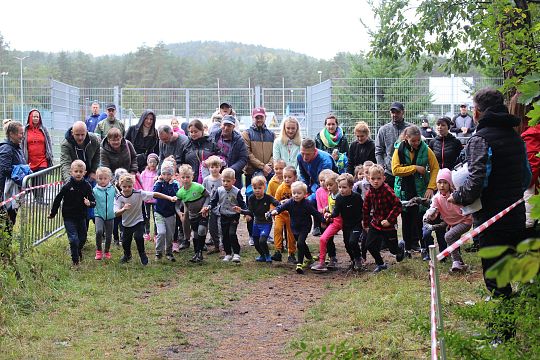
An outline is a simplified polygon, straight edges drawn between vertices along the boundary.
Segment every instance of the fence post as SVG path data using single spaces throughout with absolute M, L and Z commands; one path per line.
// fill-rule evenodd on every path
M 188 88 L 186 88 L 185 91 L 186 110 L 185 117 L 187 122 L 189 123 L 190 111 L 190 92 Z
M 260 107 L 261 105 L 261 88 L 258 84 L 256 87 L 255 85 L 255 107 Z M 250 110 L 251 112 L 251 109 Z
M 441 300 L 439 282 L 439 277 L 436 258 L 437 258 L 437 252 L 434 244 L 429 246 L 430 262 L 430 268 L 433 272 L 431 281 L 433 282 L 431 286 L 435 293 L 432 297 L 432 301 L 434 301 L 436 322 L 436 332 L 439 336 L 438 343 L 440 351 L 440 360 L 446 360 L 446 354 L 444 338 L 443 333 L 443 320 L 441 304 Z M 432 359 L 436 359 L 436 358 L 432 352 Z M 433 327 L 433 323 L 431 326 Z

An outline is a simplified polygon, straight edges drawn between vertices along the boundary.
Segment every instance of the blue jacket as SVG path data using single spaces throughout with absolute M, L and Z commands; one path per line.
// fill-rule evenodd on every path
M 89 132 L 94 132 L 97 125 L 100 121 L 107 118 L 107 114 L 105 113 L 100 113 L 102 114 L 93 115 L 93 114 L 88 117 L 85 121 L 85 123 Z
M 96 185 L 93 190 L 94 197 L 96 201 L 96 205 L 94 211 L 94 215 L 104 220 L 111 220 L 115 218 L 114 211 L 114 203 L 116 192 L 114 185 L 110 185 L 104 188 L 100 187 Z
M 3 198 L 3 195 L 6 179 L 11 177 L 12 172 L 14 165 L 26 164 L 21 148 L 18 144 L 13 143 L 11 140 L 8 139 L 0 143 L 0 198 Z
M 233 130 L 232 135 L 231 146 L 230 150 L 227 154 L 222 151 L 221 156 L 227 163 L 226 167 L 234 169 L 236 181 L 235 186 L 242 189 L 242 172 L 246 165 L 248 161 L 248 154 L 246 145 L 241 135 L 237 132 Z M 212 138 L 217 145 L 222 133 L 221 129 L 212 134 Z
M 312 216 L 314 217 L 316 222 L 321 223 L 325 220 L 309 200 L 305 199 L 299 202 L 294 201 L 292 198 L 274 209 L 279 213 L 284 211 L 288 211 L 291 219 L 291 227 L 293 234 L 308 233 L 311 231 L 312 225 Z
M 155 210 L 157 213 L 164 217 L 169 217 L 175 215 L 175 203 L 167 200 L 161 199 L 156 199 Z M 170 196 L 176 196 L 177 191 L 179 190 L 179 186 L 177 182 L 167 183 L 161 180 L 155 183 L 152 191 L 160 193 Z
M 333 159 L 331 155 L 322 150 L 318 150 L 317 156 L 309 163 L 305 162 L 300 153 L 297 157 L 298 167 L 300 171 L 300 180 L 307 185 L 309 194 L 314 194 L 319 187 L 319 182 L 318 180 L 320 172 L 325 169 L 329 169 L 337 172 L 337 168 Z

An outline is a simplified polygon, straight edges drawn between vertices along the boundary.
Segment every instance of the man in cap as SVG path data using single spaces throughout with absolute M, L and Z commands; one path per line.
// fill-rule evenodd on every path
M 115 118 L 116 112 L 116 108 L 115 104 L 107 104 L 107 118 L 99 122 L 94 132 L 102 139 L 106 137 L 109 130 L 114 127 L 118 128 L 123 136 L 125 135 L 125 128 L 124 124 Z
M 226 163 L 226 167 L 234 169 L 236 181 L 235 186 L 241 189 L 242 185 L 242 172 L 248 161 L 248 154 L 245 142 L 240 134 L 234 130 L 236 125 L 236 119 L 231 115 L 225 115 L 222 120 L 220 129 L 213 133 L 212 132 L 211 138 L 218 146 L 221 150 L 221 154 Z
M 411 124 L 404 120 L 404 116 L 405 110 L 403 104 L 399 102 L 393 102 L 390 107 L 390 114 L 392 121 L 379 128 L 375 141 L 375 154 L 377 162 L 380 165 L 385 169 L 385 173 L 386 181 L 391 188 L 393 188 L 395 179 L 392 172 L 391 162 L 394 151 L 394 144 L 403 130 Z
M 454 133 L 458 137 L 467 137 L 467 138 L 471 136 L 475 129 L 475 125 L 473 119 L 469 114 L 467 110 L 467 104 L 460 104 L 460 114 L 456 115 L 452 120 L 453 125 L 450 129 L 450 132 Z

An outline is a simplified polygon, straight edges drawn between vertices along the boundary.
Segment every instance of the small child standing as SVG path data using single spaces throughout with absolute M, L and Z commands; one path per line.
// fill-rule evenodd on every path
M 253 195 L 251 195 L 248 202 L 249 206 L 250 215 L 254 218 L 252 234 L 256 250 L 260 254 L 255 260 L 259 262 L 266 262 L 271 263 L 272 261 L 269 250 L 267 240 L 271 230 L 272 224 L 271 216 L 267 217 L 267 213 L 269 213 L 271 205 L 278 206 L 279 202 L 269 194 L 265 194 L 266 180 L 263 176 L 254 176 L 251 182 L 253 190 Z
M 152 153 L 147 156 L 147 165 L 145 169 L 140 175 L 142 186 L 142 190 L 149 191 L 153 191 L 154 183 L 158 175 L 157 172 L 157 167 L 159 158 L 157 154 Z M 150 218 L 154 213 L 154 205 L 156 200 L 152 198 L 152 199 L 144 202 L 144 211 L 143 213 L 145 225 L 145 229 L 144 240 L 149 242 L 150 238 Z M 154 238 L 156 238 L 157 231 L 154 218 Z
M 320 212 L 316 210 L 308 199 L 306 199 L 307 193 L 307 184 L 297 181 L 291 185 L 292 193 L 292 198 L 280 205 L 270 213 L 276 215 L 284 211 L 288 211 L 291 219 L 291 226 L 298 248 L 298 260 L 296 268 L 296 273 L 303 274 L 305 269 L 314 262 L 310 251 L 306 241 L 307 237 L 312 226 L 312 216 L 320 224 L 324 223 L 324 219 Z
M 296 249 L 296 242 L 291 227 L 291 220 L 288 212 L 285 211 L 275 216 L 274 233 L 274 240 L 275 252 L 272 256 L 272 261 L 282 261 L 282 257 L 281 252 L 285 250 L 283 244 L 284 238 L 283 234 L 285 230 L 287 241 L 288 263 L 292 264 L 296 264 L 297 262 L 295 255 Z M 292 197 L 291 186 L 297 179 L 297 174 L 296 169 L 292 166 L 286 166 L 283 171 L 283 181 L 277 189 L 275 197 L 278 202 L 283 203 Z
M 390 252 L 395 255 L 397 262 L 402 261 L 405 255 L 405 250 L 403 241 L 398 244 L 397 237 L 397 218 L 401 212 L 401 202 L 394 192 L 385 182 L 384 169 L 379 165 L 372 165 L 369 170 L 369 179 L 371 187 L 366 196 L 362 210 L 363 221 L 362 222 L 363 228 L 367 230 L 367 234 L 366 247 L 375 260 L 376 264 L 375 273 L 387 269 L 387 264 L 385 264 L 380 254 L 380 246 L 385 239 Z
M 281 160 L 278 160 L 274 161 L 273 166 L 275 174 L 268 183 L 268 187 L 266 193 L 273 197 L 275 197 L 276 192 L 279 186 L 283 181 L 283 171 L 286 166 L 286 165 L 285 161 L 280 159 Z
M 123 235 L 122 216 L 115 215 L 114 223 L 113 228 L 113 236 L 114 242 L 116 246 L 120 246 L 120 244 L 123 240 Z M 116 193 L 118 196 L 121 192 L 119 181 L 121 176 L 129 172 L 123 168 L 119 168 L 114 171 L 114 178 L 113 183 L 115 187 Z
M 204 260 L 202 253 L 205 244 L 205 240 L 207 232 L 208 218 L 202 209 L 210 203 L 210 195 L 203 185 L 198 183 L 193 183 L 193 171 L 190 165 L 184 164 L 179 167 L 178 170 L 181 182 L 181 186 L 176 195 L 177 198 L 183 202 L 185 210 L 188 214 L 189 218 L 190 227 L 194 232 L 194 255 L 189 262 L 200 263 Z M 177 202 L 176 207 L 177 213 L 180 213 L 180 203 Z
M 63 185 L 60 191 L 55 198 L 48 218 L 51 219 L 55 217 L 62 202 L 62 213 L 64 224 L 70 245 L 71 255 L 73 266 L 77 268 L 82 258 L 82 250 L 87 238 L 87 228 L 86 223 L 87 209 L 91 207 L 95 207 L 95 201 L 91 185 L 84 179 L 86 172 L 86 164 L 81 160 L 74 160 L 70 167 L 70 173 L 71 177 L 67 183 Z
M 326 187 L 325 182 L 326 176 L 335 173 L 329 169 L 325 169 L 320 172 L 319 177 L 319 187 L 315 193 L 315 198 L 318 211 L 323 215 L 328 205 L 328 197 L 329 193 Z M 322 232 L 319 226 L 315 225 L 312 235 L 317 236 L 321 235 Z
M 181 135 L 185 135 L 185 131 L 181 128 L 178 120 L 177 119 L 173 117 L 171 120 L 171 127 L 174 133 L 181 134 Z
M 437 185 L 438 193 L 433 197 L 431 206 L 426 215 L 430 220 L 434 220 L 439 212 L 441 219 L 449 226 L 444 237 L 447 244 L 451 245 L 455 242 L 472 227 L 472 215 L 463 216 L 461 211 L 462 207 L 458 205 L 448 202 L 448 198 L 454 189 L 451 170 L 444 168 L 439 170 L 437 177 Z M 451 272 L 457 272 L 464 271 L 468 266 L 464 264 L 459 248 L 451 253 L 452 261 Z
M 176 221 L 175 203 L 164 199 L 157 199 L 155 206 L 154 219 L 157 230 L 157 237 L 155 246 L 156 252 L 156 260 L 160 260 L 162 258 L 164 251 L 168 260 L 172 262 L 176 261 L 173 255 L 172 248 L 172 242 L 175 231 Z M 173 166 L 162 166 L 161 171 L 161 179 L 156 182 L 153 188 L 153 192 L 163 194 L 174 198 L 179 189 L 178 183 L 172 179 L 175 171 Z
M 212 155 L 204 162 L 211 173 L 203 179 L 203 185 L 212 198 L 214 194 L 221 185 L 222 187 L 222 181 L 220 172 L 222 165 L 222 161 L 218 156 Z M 219 253 L 220 238 L 219 223 L 219 214 L 218 209 L 214 208 L 209 213 L 209 217 L 208 221 L 209 231 L 212 243 L 214 246 L 213 250 L 208 251 L 209 254 Z
M 203 214 L 207 214 L 211 209 L 217 209 L 219 215 L 221 227 L 221 231 L 224 250 L 226 254 L 222 261 L 228 262 L 231 261 L 238 263 L 241 261 L 240 254 L 240 247 L 237 235 L 237 229 L 240 217 L 240 213 L 245 213 L 247 219 L 249 213 L 241 192 L 234 184 L 236 182 L 234 169 L 228 168 L 223 170 L 222 175 L 222 181 L 223 185 L 219 187 L 212 197 L 210 204 L 205 207 Z
M 105 236 L 105 251 L 104 255 L 106 259 L 111 259 L 110 249 L 115 215 L 114 212 L 114 201 L 116 194 L 115 188 L 111 181 L 112 181 L 112 173 L 110 169 L 106 167 L 99 167 L 96 171 L 97 183 L 93 190 L 94 197 L 96 201 L 95 216 L 96 255 L 94 259 L 99 260 L 103 259 L 102 243 Z
M 121 263 L 126 263 L 131 260 L 131 242 L 134 237 L 142 265 L 148 265 L 148 258 L 145 252 L 143 233 L 144 235 L 144 220 L 142 214 L 141 208 L 144 201 L 152 198 L 168 200 L 172 202 L 176 202 L 176 197 L 154 192 L 149 192 L 142 190 L 133 190 L 135 180 L 134 176 L 130 174 L 125 174 L 120 177 L 119 182 L 121 192 L 116 196 L 114 207 L 116 216 L 121 216 L 122 224 L 124 228 L 122 246 L 125 253 L 120 260 Z

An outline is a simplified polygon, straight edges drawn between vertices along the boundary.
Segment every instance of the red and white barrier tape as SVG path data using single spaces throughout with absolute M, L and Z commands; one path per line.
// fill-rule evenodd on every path
M 431 288 L 431 304 L 430 308 L 431 328 L 431 360 L 438 360 L 438 351 L 437 328 L 437 305 L 438 307 L 436 295 L 435 274 L 433 260 L 430 260 L 429 265 L 430 278 Z
M 471 240 L 476 236 L 484 231 L 507 214 L 517 206 L 525 200 L 522 198 L 497 214 L 470 232 L 464 235 L 458 240 L 456 242 L 449 246 L 437 255 L 437 260 L 441 261 L 446 257 L 450 255 L 450 253 L 457 249 L 462 245 L 467 242 Z
M 63 183 L 63 181 L 59 181 L 51 183 L 35 186 L 28 188 L 27 188 L 19 193 L 14 195 L 8 199 L 7 199 L 0 203 L 0 207 L 5 205 L 10 202 L 18 199 L 25 194 L 35 189 L 44 188 L 55 186 L 64 184 Z

